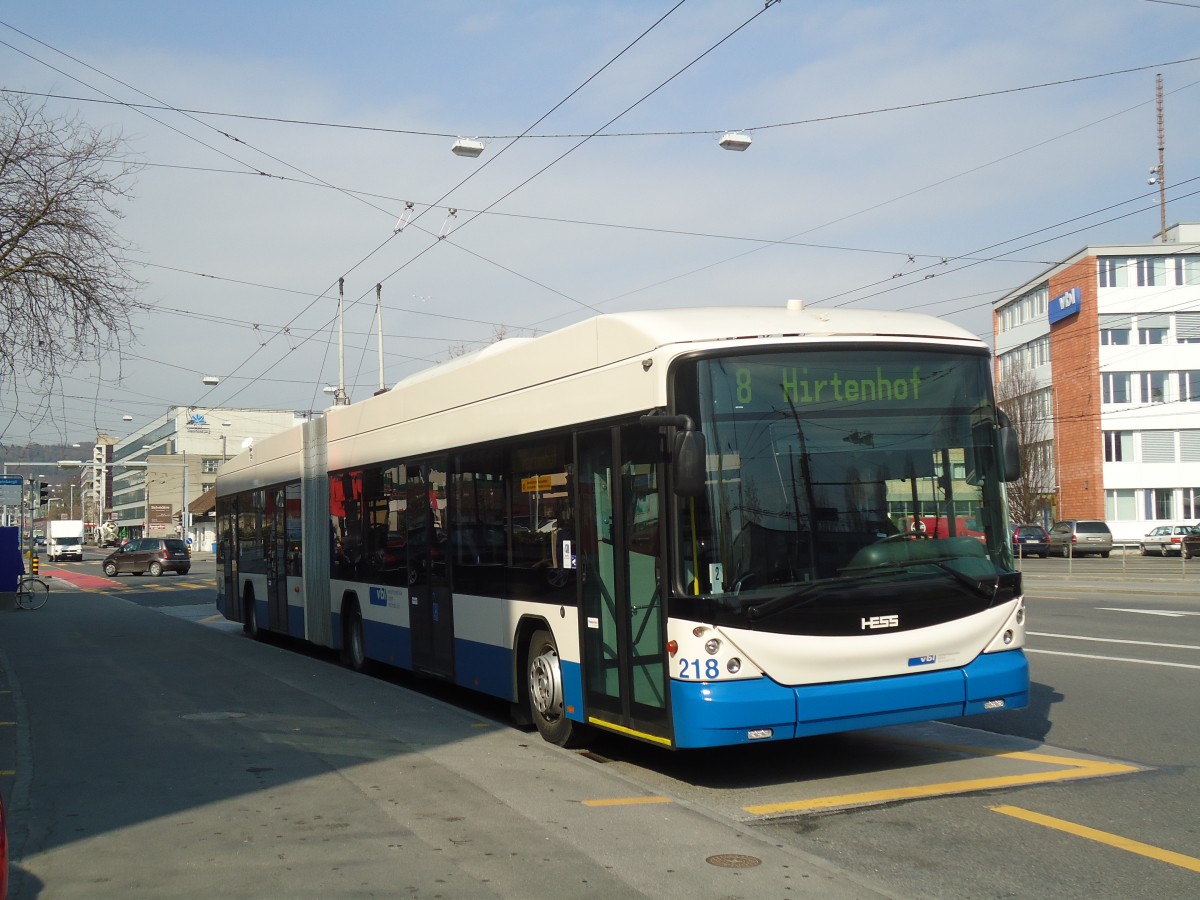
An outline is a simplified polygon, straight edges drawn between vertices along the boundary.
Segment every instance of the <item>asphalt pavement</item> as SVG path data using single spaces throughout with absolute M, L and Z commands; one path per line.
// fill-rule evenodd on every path
M 9 809 L 14 900 L 33 898 L 488 897 L 890 897 L 888 890 L 675 799 L 650 794 L 615 771 L 529 735 L 382 680 L 355 675 L 326 661 L 102 594 L 58 590 L 42 610 L 4 612 L 0 621 L 0 782 Z

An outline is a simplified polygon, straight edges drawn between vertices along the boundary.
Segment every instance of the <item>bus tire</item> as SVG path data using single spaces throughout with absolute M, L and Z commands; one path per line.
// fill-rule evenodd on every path
M 544 629 L 532 633 L 528 646 L 527 663 L 528 697 L 531 717 L 543 740 L 562 747 L 578 746 L 582 738 L 582 727 L 568 718 L 565 714 L 560 660 L 552 634 Z
M 363 635 L 363 625 L 361 613 L 356 600 L 350 600 L 345 607 L 345 611 L 342 618 L 342 641 L 340 653 L 340 661 L 346 667 L 356 672 L 364 672 L 367 665 Z
M 253 593 L 249 592 L 243 601 L 243 630 L 246 635 L 256 640 L 261 639 L 260 631 L 258 627 L 256 608 Z

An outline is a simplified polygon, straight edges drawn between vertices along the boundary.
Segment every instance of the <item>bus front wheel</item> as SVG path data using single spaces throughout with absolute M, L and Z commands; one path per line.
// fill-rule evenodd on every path
M 256 608 L 253 593 L 244 598 L 243 603 L 243 630 L 245 634 L 257 641 L 261 637 L 257 621 Z
M 343 619 L 343 628 L 341 654 L 341 661 L 343 665 L 355 672 L 363 672 L 366 666 L 365 647 L 363 637 L 363 626 L 362 617 L 356 601 L 349 601 Z
M 583 728 L 566 717 L 564 706 L 561 667 L 556 645 L 550 632 L 540 629 L 532 635 L 528 646 L 527 667 L 529 705 L 532 719 L 544 740 L 563 747 L 578 746 Z

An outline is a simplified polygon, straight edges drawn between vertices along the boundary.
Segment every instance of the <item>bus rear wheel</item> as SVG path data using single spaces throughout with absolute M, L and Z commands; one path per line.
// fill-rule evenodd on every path
M 579 746 L 583 738 L 583 728 L 565 715 L 560 659 L 552 634 L 545 630 L 538 630 L 531 636 L 528 647 L 527 665 L 528 694 L 531 717 L 543 739 L 553 744 L 563 747 Z

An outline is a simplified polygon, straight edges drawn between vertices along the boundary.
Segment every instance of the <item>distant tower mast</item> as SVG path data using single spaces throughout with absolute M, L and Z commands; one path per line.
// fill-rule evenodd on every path
M 1167 229 L 1165 183 L 1165 147 L 1163 101 L 1163 77 L 1159 73 L 1156 77 L 1156 92 L 1158 155 L 1157 178 L 1159 190 L 1160 210 L 1160 237 L 1162 242 L 1167 242 Z

